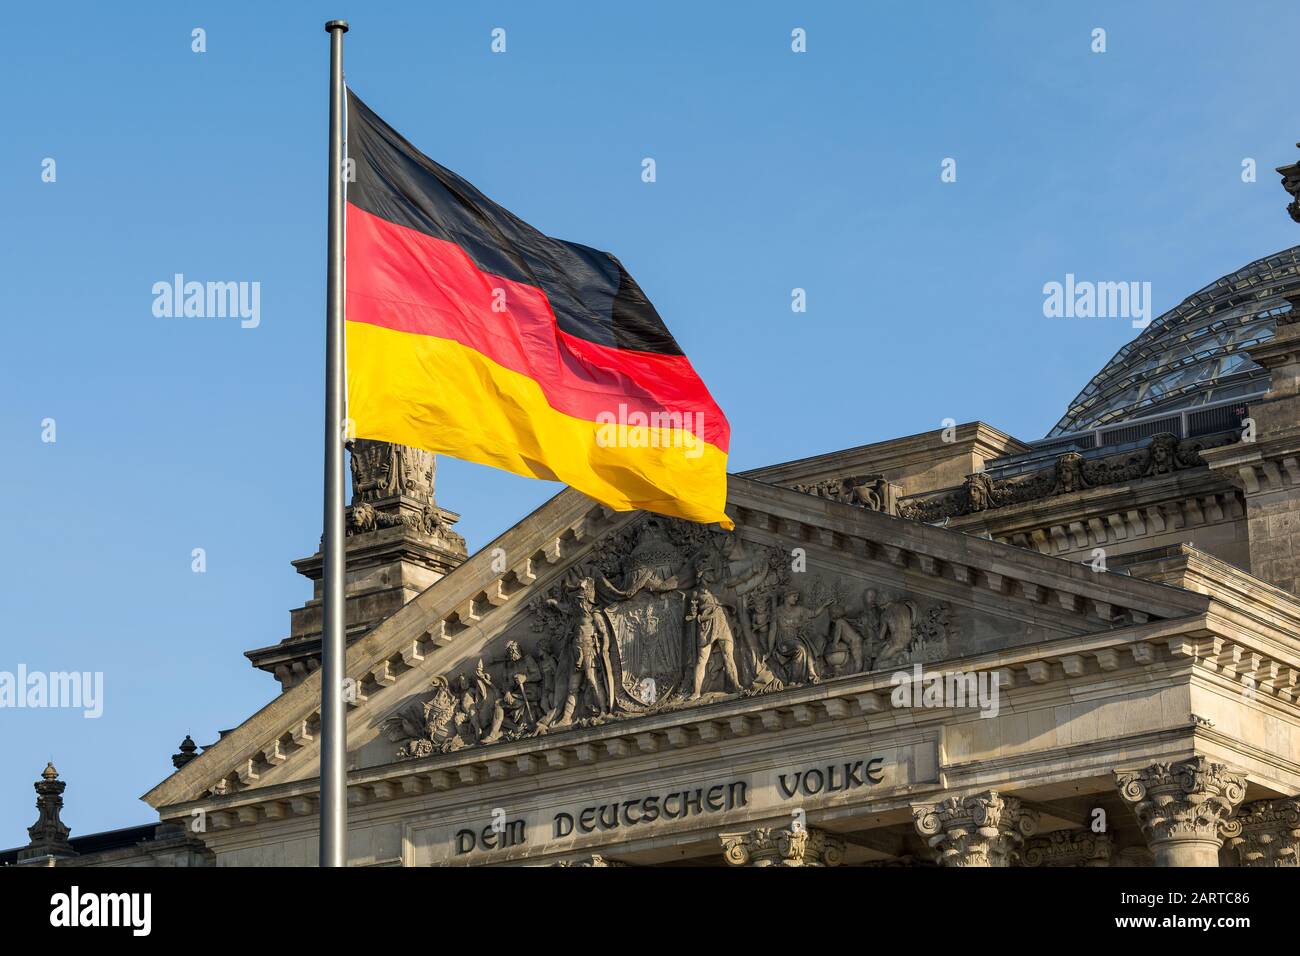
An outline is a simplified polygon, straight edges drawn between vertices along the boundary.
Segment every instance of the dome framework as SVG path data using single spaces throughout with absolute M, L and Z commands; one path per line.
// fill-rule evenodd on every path
M 1268 388 L 1268 373 L 1250 360 L 1246 350 L 1274 336 L 1277 315 L 1291 308 L 1286 297 L 1300 295 L 1300 246 L 1295 246 L 1253 262 L 1199 290 L 1153 321 L 1139 336 L 1119 350 L 1076 397 L 1047 439 L 1115 423 L 1257 396 Z

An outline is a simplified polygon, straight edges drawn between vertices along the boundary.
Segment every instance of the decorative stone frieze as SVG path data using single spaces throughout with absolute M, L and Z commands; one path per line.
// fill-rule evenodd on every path
M 1235 850 L 1241 865 L 1248 867 L 1300 867 L 1300 798 L 1289 799 L 1257 801 L 1243 806 L 1237 815 L 1236 821 L 1240 826 L 1240 833 L 1228 838 L 1228 846 Z
M 1114 848 L 1113 836 L 1109 833 L 1096 833 L 1086 829 L 1074 830 L 1060 830 L 1027 840 L 1023 854 L 1023 865 L 1033 867 L 1109 867 Z
M 396 745 L 396 759 L 408 760 L 706 704 L 727 698 L 763 695 L 875 670 L 944 658 L 958 633 L 949 604 L 868 585 L 860 589 L 854 580 L 794 572 L 786 552 L 685 522 L 656 516 L 633 524 L 597 543 L 592 556 L 529 601 L 528 630 L 505 642 L 502 652 L 462 662 L 459 672 L 433 676 L 424 695 L 409 701 L 381 723 L 384 734 Z M 703 740 L 717 735 L 710 724 L 699 731 Z
M 724 858 L 728 864 L 738 866 L 830 867 L 839 865 L 843 861 L 844 842 L 818 829 L 803 827 L 782 828 L 758 828 L 744 832 L 720 834 Z
M 1019 799 L 990 790 L 963 797 L 948 797 L 934 804 L 913 806 L 914 825 L 938 855 L 939 865 L 961 867 L 1005 867 L 1020 862 L 1021 848 L 1026 838 L 1037 832 L 1037 813 L 1023 807 Z
M 1158 866 L 1217 866 L 1219 852 L 1225 837 L 1236 836 L 1242 825 L 1233 819 L 1233 813 L 1244 798 L 1246 782 L 1244 775 L 1232 771 L 1227 767 L 1200 756 L 1172 763 L 1156 763 L 1142 770 L 1116 772 L 1116 782 L 1121 798 L 1132 807 Z
M 900 501 L 896 511 L 899 516 L 927 522 L 931 522 L 1079 492 L 1090 489 L 1167 475 L 1206 465 L 1200 454 L 1203 449 L 1233 442 L 1236 438 L 1231 434 L 1182 439 L 1170 432 L 1153 435 L 1138 452 L 1126 451 L 1099 458 L 1086 458 L 1075 451 L 1061 454 L 1052 465 L 1027 474 L 998 479 L 982 472 L 969 475 L 962 487 L 925 493 Z

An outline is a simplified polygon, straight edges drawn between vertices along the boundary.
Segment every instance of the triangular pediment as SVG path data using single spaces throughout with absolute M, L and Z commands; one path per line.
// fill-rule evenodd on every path
M 571 489 L 559 494 L 349 647 L 345 671 L 352 683 L 348 747 L 351 770 L 362 772 L 400 762 L 533 740 L 556 741 L 595 725 L 663 720 L 750 698 L 778 705 L 785 696 L 882 670 L 971 658 L 994 651 L 1200 614 L 1209 603 L 1205 596 L 1116 574 L 733 475 L 727 505 L 738 526 L 733 533 L 642 513 L 612 513 Z M 144 797 L 154 807 L 173 806 L 224 794 L 315 779 L 318 771 L 320 671 L 274 700 Z

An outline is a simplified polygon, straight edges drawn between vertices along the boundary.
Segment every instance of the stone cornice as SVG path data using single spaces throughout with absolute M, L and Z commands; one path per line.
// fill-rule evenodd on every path
M 1102 572 L 998 542 L 986 540 L 812 496 L 802 495 L 762 483 L 744 482 L 746 504 L 734 507 L 738 523 L 784 535 L 792 546 L 808 541 L 829 548 L 840 548 L 864 560 L 885 562 L 895 567 L 963 585 L 985 587 L 1010 598 L 1039 603 L 1054 596 L 1064 607 L 1092 612 L 1096 603 L 1108 605 L 1108 619 L 1121 617 L 1124 611 L 1139 611 L 1135 623 L 1154 617 L 1176 617 L 1205 610 L 1204 598 L 1171 588 L 1150 589 L 1149 583 Z M 1140 585 L 1127 607 L 1121 606 L 1115 590 Z
M 1265 635 L 1278 632 L 1300 636 L 1300 599 L 1295 596 L 1189 544 L 1182 544 L 1122 556 L 1114 568 L 1127 570 L 1136 576 L 1206 595 L 1215 601 L 1214 613 L 1240 627 L 1259 630 Z M 1285 653 L 1290 644 L 1278 643 L 1278 653 Z M 1300 650 L 1300 643 L 1293 649 Z
M 1300 443 L 1293 434 L 1276 439 L 1261 437 L 1253 442 L 1245 442 L 1201 452 L 1202 457 L 1213 470 L 1244 491 L 1248 497 L 1257 494 L 1300 488 Z
M 741 473 L 741 477 L 779 484 L 798 482 L 807 483 L 865 469 L 883 473 L 927 462 L 939 462 L 966 451 L 984 460 L 1029 451 L 1029 446 L 981 420 L 954 426 L 953 441 L 944 442 L 942 429 L 765 466 Z M 913 492 L 929 490 L 917 488 Z

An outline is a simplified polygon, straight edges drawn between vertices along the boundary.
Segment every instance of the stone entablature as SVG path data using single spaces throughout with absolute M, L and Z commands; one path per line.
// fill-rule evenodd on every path
M 372 807 L 422 794 L 463 794 L 468 801 L 472 792 L 526 782 L 530 788 L 546 775 L 562 780 L 569 771 L 599 767 L 607 774 L 620 762 L 672 754 L 688 761 L 695 754 L 748 745 L 779 747 L 793 732 L 821 733 L 863 727 L 868 734 L 886 733 L 898 720 L 890 698 L 896 686 L 888 673 L 709 706 L 696 715 L 680 710 L 626 724 L 610 723 L 547 736 L 511 741 L 351 772 L 348 798 L 354 806 Z M 1068 639 L 953 663 L 967 673 L 996 672 L 1002 693 L 1045 693 L 1054 685 L 1111 675 L 1133 681 L 1132 669 L 1164 668 L 1193 661 L 1208 672 L 1241 677 L 1231 668 L 1244 656 L 1221 639 L 1197 636 L 1202 626 L 1198 618 L 1190 622 L 1164 622 L 1126 631 Z M 315 780 L 263 787 L 251 776 L 232 792 L 166 808 L 182 819 L 202 808 L 212 830 L 219 831 L 296 817 L 310 819 L 316 812 Z M 1285 686 L 1266 688 L 1280 699 L 1294 696 L 1299 660 L 1289 670 Z M 914 718 L 941 724 L 953 711 L 915 711 Z

